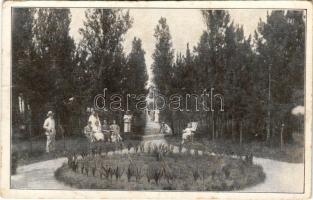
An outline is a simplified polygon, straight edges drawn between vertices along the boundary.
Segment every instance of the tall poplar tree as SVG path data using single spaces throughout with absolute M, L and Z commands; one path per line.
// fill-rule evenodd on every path
M 108 92 L 123 92 L 122 85 L 125 74 L 126 66 L 126 56 L 124 55 L 122 43 L 124 39 L 124 36 L 132 24 L 132 20 L 127 10 L 119 9 L 87 9 L 85 13 L 86 19 L 84 23 L 84 27 L 79 31 L 82 36 L 82 39 L 79 44 L 85 58 L 85 70 L 90 78 L 90 88 L 88 96 L 92 97 L 97 94 L 102 93 L 104 88 L 108 88 Z
M 171 36 L 168 24 L 167 24 L 166 20 L 167 19 L 162 17 L 158 22 L 157 26 L 156 26 L 154 35 L 156 42 L 155 49 L 153 55 L 152 54 L 153 60 L 152 69 L 154 76 L 153 81 L 157 88 L 162 94 L 167 95 L 169 94 L 171 85 L 172 70 L 174 55 L 174 51 L 172 48 L 172 43 Z
M 263 91 L 263 101 L 266 103 L 263 108 L 267 114 L 267 140 L 269 141 L 272 136 L 280 132 L 282 124 L 285 124 L 285 136 L 286 141 L 292 141 L 291 134 L 294 126 L 293 122 L 295 121 L 291 115 L 291 109 L 297 105 L 303 105 L 304 101 L 303 100 L 304 93 L 303 89 L 304 83 L 304 51 L 305 31 L 304 13 L 301 11 L 290 11 L 276 10 L 268 14 L 265 22 L 260 21 L 258 25 L 258 30 L 255 35 L 255 38 L 259 62 L 259 68 L 263 73 L 258 73 L 258 80 L 262 81 L 266 80 L 266 84 L 259 84 L 258 90 Z
M 13 8 L 12 37 L 12 99 L 13 128 L 15 128 L 17 124 L 21 122 L 25 116 L 21 116 L 19 105 L 19 97 L 22 97 L 25 102 L 25 107 L 27 108 L 29 104 L 29 99 L 31 99 L 33 94 L 32 83 L 32 77 L 38 73 L 34 69 L 32 61 L 34 54 L 33 41 L 32 43 L 33 37 L 32 31 L 34 16 L 34 10 L 29 8 Z
M 33 36 L 34 46 L 36 54 L 35 63 L 37 74 L 34 78 L 32 87 L 37 97 L 32 100 L 32 108 L 38 119 L 38 125 L 42 125 L 40 119 L 44 118 L 47 110 L 53 109 L 56 113 L 57 120 L 60 120 L 63 124 L 67 125 L 68 113 L 66 110 L 64 103 L 74 94 L 73 86 L 73 70 L 74 66 L 73 61 L 75 49 L 74 41 L 69 34 L 71 19 L 70 9 L 37 8 L 36 11 L 36 15 L 33 28 Z
M 138 98 L 138 99 L 131 98 L 132 102 L 132 107 L 134 111 L 136 105 L 135 104 L 138 100 L 140 95 L 141 95 L 141 100 L 147 94 L 147 90 L 146 86 L 148 78 L 147 69 L 144 56 L 145 52 L 142 48 L 142 43 L 141 39 L 135 37 L 132 42 L 132 49 L 128 56 L 127 61 L 127 69 L 125 72 L 126 77 L 125 82 L 125 88 L 129 94 L 135 94 Z

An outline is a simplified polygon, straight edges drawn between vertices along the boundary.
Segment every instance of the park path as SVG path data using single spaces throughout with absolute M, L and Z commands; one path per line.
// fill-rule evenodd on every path
M 254 157 L 254 163 L 262 166 L 266 177 L 264 182 L 251 187 L 246 188 L 238 192 L 286 192 L 299 193 L 303 192 L 304 172 L 304 163 L 290 163 L 267 159 Z M 73 189 L 56 180 L 54 176 L 54 173 L 57 168 L 61 167 L 64 162 L 66 162 L 66 158 L 60 158 L 52 160 L 44 161 L 18 167 L 16 175 L 11 176 L 11 188 L 28 189 Z M 146 131 L 150 134 L 158 133 L 159 129 L 159 125 L 151 121 L 147 121 L 146 127 Z M 154 144 L 166 143 L 166 139 L 162 138 L 143 141 L 146 147 L 149 143 Z M 109 152 L 109 154 L 118 153 L 134 153 L 134 149 L 129 150 L 125 149 L 124 150 L 115 152 Z M 174 152 L 178 152 L 178 147 L 175 147 Z M 183 149 L 184 152 L 186 149 Z
M 278 161 L 270 159 L 260 158 L 254 158 L 254 164 L 257 164 L 263 167 L 263 170 L 266 175 L 265 181 L 264 182 L 251 187 L 248 187 L 242 190 L 242 192 L 286 192 L 299 193 L 303 193 L 304 189 L 304 163 L 291 163 Z
M 17 168 L 17 174 L 12 176 L 11 177 L 11 188 L 26 189 L 71 189 L 70 187 L 56 180 L 54 176 L 54 172 L 60 167 L 61 167 L 64 162 L 66 162 L 67 158 L 60 158 L 51 160 L 46 161 L 38 162 L 32 164 L 21 166 Z

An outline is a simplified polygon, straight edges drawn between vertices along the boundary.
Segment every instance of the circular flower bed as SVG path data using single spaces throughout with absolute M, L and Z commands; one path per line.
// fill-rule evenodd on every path
M 112 155 L 102 154 L 95 154 L 78 156 L 72 155 L 68 157 L 69 161 L 56 171 L 55 175 L 57 179 L 73 187 L 84 189 L 108 189 L 141 190 L 182 190 L 205 191 L 230 190 L 236 190 L 262 182 L 266 178 L 261 167 L 253 164 L 244 160 L 227 157 L 212 156 L 206 155 L 192 155 L 188 153 L 179 153 L 155 151 L 149 151 L 149 153 L 142 152 L 138 152 L 134 154 L 116 154 Z

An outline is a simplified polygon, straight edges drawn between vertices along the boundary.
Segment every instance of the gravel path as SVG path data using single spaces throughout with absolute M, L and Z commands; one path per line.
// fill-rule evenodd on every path
M 70 187 L 56 180 L 54 176 L 54 172 L 55 172 L 57 168 L 61 167 L 63 163 L 68 159 L 65 158 L 59 158 L 57 159 L 39 162 L 27 165 L 22 166 L 17 168 L 17 174 L 12 176 L 11 177 L 11 188 L 26 189 L 71 189 Z
M 265 174 L 266 174 L 266 178 L 264 182 L 251 187 L 245 188 L 242 192 L 284 192 L 299 193 L 303 193 L 304 189 L 304 163 L 291 163 L 278 161 L 269 159 L 259 158 L 254 158 L 254 163 L 262 166 Z

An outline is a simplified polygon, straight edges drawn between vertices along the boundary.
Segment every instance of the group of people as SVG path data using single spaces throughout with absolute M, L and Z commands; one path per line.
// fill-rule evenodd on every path
M 110 126 L 107 121 L 108 120 L 103 120 L 103 124 L 101 124 L 100 119 L 96 111 L 92 109 L 87 125 L 84 129 L 84 134 L 88 139 L 92 143 L 97 141 L 101 141 L 116 142 L 122 141 L 122 138 L 120 134 L 120 126 L 116 122 L 116 120 L 112 120 L 112 124 Z M 54 151 L 55 147 L 56 123 L 55 125 L 54 114 L 51 110 L 47 113 L 47 117 L 44 123 L 43 127 L 45 131 L 45 135 L 47 136 L 46 152 Z M 190 122 L 187 126 L 183 131 L 182 136 L 182 145 L 186 140 L 190 139 L 192 140 L 194 134 L 197 128 L 198 122 Z M 131 126 L 132 114 L 131 116 L 128 111 L 124 116 L 123 121 L 124 119 L 124 133 L 128 133 L 131 132 Z M 168 134 L 172 134 L 172 129 L 166 123 L 162 122 L 160 128 L 160 133 L 168 135 Z
M 189 140 L 193 141 L 193 137 L 197 128 L 198 124 L 197 122 L 190 122 L 186 125 L 188 126 L 182 131 L 182 142 L 180 143 L 184 144 L 187 140 Z M 170 135 L 173 134 L 172 130 L 169 125 L 163 122 L 162 121 L 160 128 L 160 134 Z
M 187 140 L 189 140 L 193 141 L 193 137 L 196 131 L 198 124 L 197 122 L 190 122 L 186 125 L 188 126 L 182 131 L 182 142 L 180 143 L 184 144 Z M 160 125 L 160 129 L 159 133 L 161 134 L 168 135 L 172 135 L 173 133 L 173 132 L 170 126 L 164 122 L 161 122 Z M 156 111 L 158 110 L 148 110 L 147 114 L 148 114 L 149 119 L 152 121 L 157 122 L 159 121 L 159 112 Z M 157 121 L 156 120 L 157 118 Z
M 91 143 L 98 141 L 118 142 L 122 141 L 122 137 L 120 135 L 120 128 L 118 124 L 117 125 L 116 120 L 112 120 L 112 124 L 110 126 L 107 121 L 108 120 L 103 120 L 103 124 L 101 125 L 100 119 L 96 111 L 92 109 L 92 112 L 88 120 L 88 124 L 87 125 L 84 129 L 84 135 L 88 138 Z
M 108 120 L 103 120 L 103 124 L 101 124 L 100 119 L 96 111 L 92 110 L 88 120 L 88 123 L 83 132 L 88 139 L 91 143 L 98 141 L 102 141 L 117 142 L 122 141 L 122 138 L 120 134 L 120 127 L 117 123 L 116 120 L 112 120 L 112 124 L 110 126 L 107 121 Z M 47 116 L 45 120 L 43 126 L 44 131 L 45 129 L 45 134 L 47 138 L 46 147 L 46 151 L 47 153 L 51 152 L 55 150 L 56 123 L 54 118 L 54 114 L 52 111 L 48 111 Z M 124 133 L 131 133 L 131 127 L 132 115 L 127 111 L 123 118 L 124 122 Z

